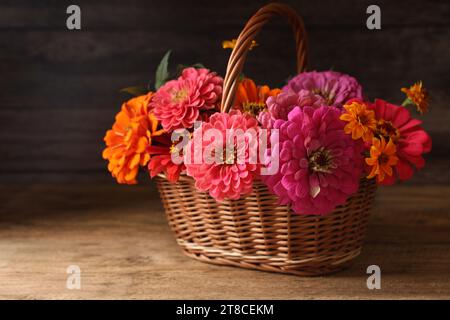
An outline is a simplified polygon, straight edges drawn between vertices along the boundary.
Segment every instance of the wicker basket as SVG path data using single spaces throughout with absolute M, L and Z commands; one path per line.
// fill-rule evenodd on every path
M 327 274 L 343 269 L 351 263 L 354 258 L 360 254 L 363 239 L 376 189 L 376 185 L 373 180 L 361 179 L 358 192 L 349 198 L 344 205 L 338 207 L 327 216 L 307 215 L 300 215 L 292 213 L 288 206 L 277 205 L 278 199 L 260 182 L 255 182 L 253 193 L 238 200 L 229 200 L 219 203 L 207 194 L 196 189 L 192 178 L 183 175 L 175 185 L 169 182 L 161 174 L 156 180 L 169 223 L 176 236 L 178 243 L 187 255 L 199 260 L 216 264 L 307 276 Z M 246 55 L 253 39 L 267 21 L 274 15 L 280 15 L 287 18 L 294 30 L 297 47 L 297 72 L 303 71 L 306 64 L 306 36 L 301 18 L 288 6 L 277 3 L 272 3 L 260 9 L 247 23 L 240 35 L 230 57 L 225 78 L 222 102 L 222 112 L 228 112 L 232 104 L 239 76 L 242 70 Z

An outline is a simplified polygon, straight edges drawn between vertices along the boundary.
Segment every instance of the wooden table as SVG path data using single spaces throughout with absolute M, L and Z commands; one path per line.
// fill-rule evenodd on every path
M 363 252 L 351 269 L 326 277 L 307 278 L 210 265 L 192 260 L 181 253 L 166 223 L 162 209 L 153 186 L 52 186 L 17 186 L 0 187 L 0 298 L 5 299 L 324 299 L 332 298 L 341 299 L 354 298 L 358 299 L 405 298 L 423 299 L 436 298 L 450 299 L 450 186 L 407 185 L 384 188 L 379 190 Z M 366 268 L 373 264 L 380 265 L 382 274 L 381 290 L 368 290 Z M 81 270 L 81 290 L 66 289 L 68 265 L 78 265 Z

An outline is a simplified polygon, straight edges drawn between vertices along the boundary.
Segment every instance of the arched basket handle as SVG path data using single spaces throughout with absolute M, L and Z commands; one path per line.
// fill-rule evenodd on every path
M 238 80 L 243 68 L 246 58 L 248 52 L 252 43 L 256 36 L 262 28 L 273 16 L 278 15 L 286 18 L 292 26 L 294 32 L 296 44 L 297 74 L 301 72 L 305 69 L 307 62 L 307 37 L 302 18 L 298 15 L 294 9 L 287 5 L 279 3 L 270 3 L 257 11 L 249 20 L 240 34 L 230 56 L 224 81 L 223 92 L 221 104 L 221 112 L 229 112 L 232 106 L 236 89 L 238 84 Z

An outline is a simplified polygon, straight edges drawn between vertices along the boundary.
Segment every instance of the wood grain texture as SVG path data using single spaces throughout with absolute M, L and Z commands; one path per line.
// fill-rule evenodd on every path
M 64 0 L 29 1 L 25 0 L 5 0 L 0 3 L 0 88 L 0 153 L 0 183 L 15 183 L 83 181 L 104 181 L 105 162 L 100 157 L 104 133 L 112 124 L 114 116 L 127 96 L 119 93 L 119 89 L 127 86 L 151 84 L 155 68 L 166 50 L 173 49 L 172 64 L 201 62 L 223 75 L 229 53 L 220 47 L 221 40 L 236 37 L 246 21 L 265 1 L 244 2 L 239 0 L 231 0 L 223 7 L 223 1 L 131 0 L 125 2 L 120 0 L 78 1 L 82 11 L 82 31 L 68 31 L 65 26 L 66 15 L 65 10 L 71 2 Z M 351 74 L 361 82 L 369 99 L 381 97 L 394 102 L 402 102 L 403 96 L 399 89 L 417 80 L 423 80 L 432 95 L 431 112 L 423 118 L 425 127 L 433 138 L 433 157 L 449 158 L 450 149 L 447 139 L 450 133 L 449 85 L 450 81 L 450 6 L 447 0 L 376 1 L 382 11 L 382 30 L 370 31 L 365 27 L 366 9 L 371 1 L 349 0 L 336 5 L 334 0 L 306 1 L 287 0 L 303 16 L 309 36 L 310 50 L 310 69 L 333 69 Z M 295 70 L 294 43 L 291 31 L 283 19 L 274 19 L 264 28 L 257 40 L 261 45 L 248 56 L 244 72 L 258 81 L 278 86 Z
M 305 278 L 210 265 L 195 261 L 182 255 L 168 227 L 153 187 L 87 186 L 36 186 L 0 187 L 0 298 L 5 299 L 191 299 L 319 299 L 323 298 L 344 299 L 350 298 L 361 299 L 450 299 L 450 203 L 450 186 L 398 186 L 379 190 L 362 254 L 350 269 L 327 277 Z M 366 286 L 366 267 L 373 264 L 380 265 L 382 272 L 382 290 L 368 290 Z M 65 286 L 67 277 L 66 268 L 73 263 L 79 265 L 82 273 L 82 290 L 68 290 Z

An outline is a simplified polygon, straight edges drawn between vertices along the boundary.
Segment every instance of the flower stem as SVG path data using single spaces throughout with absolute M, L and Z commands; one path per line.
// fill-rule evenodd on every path
M 411 99 L 407 97 L 403 102 L 401 105 L 405 107 L 414 103 L 412 101 Z

